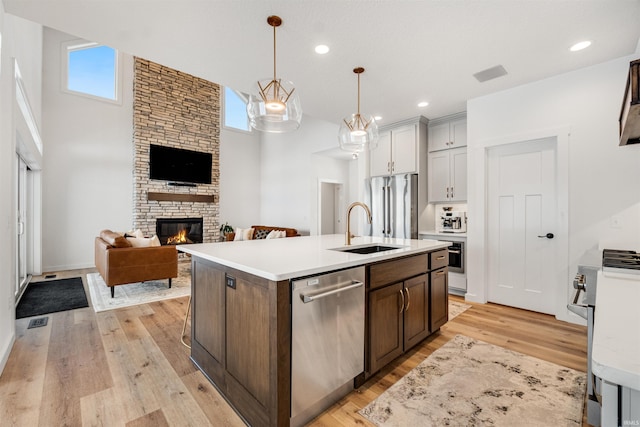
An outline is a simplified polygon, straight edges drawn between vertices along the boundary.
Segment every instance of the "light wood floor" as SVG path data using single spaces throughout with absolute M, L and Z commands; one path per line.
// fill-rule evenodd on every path
M 27 330 L 28 319 L 17 320 L 16 341 L 0 381 L 0 425 L 5 426 L 240 426 L 244 424 L 201 373 L 188 360 L 189 350 L 179 343 L 188 297 L 95 314 L 91 307 L 48 315 L 48 326 Z M 366 405 L 437 349 L 457 334 L 462 334 L 582 371 L 586 371 L 586 328 L 558 321 L 549 316 L 492 304 L 472 304 L 471 308 L 444 326 L 440 331 L 388 366 L 361 387 L 331 407 L 313 422 L 313 426 L 372 426 L 356 412 Z M 58 273 L 58 278 L 84 275 L 92 270 Z

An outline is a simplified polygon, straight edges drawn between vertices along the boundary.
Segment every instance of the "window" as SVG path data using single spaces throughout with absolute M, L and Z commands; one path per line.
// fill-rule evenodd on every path
M 247 113 L 247 96 L 225 86 L 224 97 L 224 126 L 230 128 L 250 132 L 251 130 L 249 125 L 249 121 Z
M 76 41 L 65 44 L 63 48 L 65 68 L 63 74 L 64 82 L 63 89 L 68 92 L 116 102 L 119 101 L 118 91 L 118 52 L 114 49 L 100 44 Z

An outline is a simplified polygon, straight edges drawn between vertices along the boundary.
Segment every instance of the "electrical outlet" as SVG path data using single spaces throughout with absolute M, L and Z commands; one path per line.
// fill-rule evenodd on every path
M 613 228 L 621 228 L 622 226 L 621 222 L 622 222 L 620 217 L 617 215 L 615 215 L 610 218 L 610 227 Z

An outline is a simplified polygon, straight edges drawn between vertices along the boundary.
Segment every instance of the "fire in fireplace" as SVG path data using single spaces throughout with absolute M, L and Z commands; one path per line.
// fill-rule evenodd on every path
M 156 233 L 162 245 L 171 245 L 197 243 L 203 243 L 203 218 L 158 218 L 156 221 Z

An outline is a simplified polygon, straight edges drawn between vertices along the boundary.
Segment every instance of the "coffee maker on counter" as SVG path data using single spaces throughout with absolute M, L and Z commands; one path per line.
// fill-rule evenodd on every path
M 443 208 L 438 225 L 437 232 L 450 233 L 466 233 L 467 229 L 467 219 L 465 211 L 452 211 L 451 208 Z

